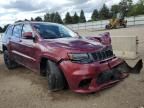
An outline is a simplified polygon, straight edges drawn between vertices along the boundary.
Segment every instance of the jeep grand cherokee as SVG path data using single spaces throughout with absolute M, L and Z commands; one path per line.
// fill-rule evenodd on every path
M 53 23 L 39 22 L 20 22 L 9 26 L 5 33 L 3 40 L 3 44 L 4 60 L 6 65 L 8 69 L 15 69 L 18 65 L 22 65 L 42 75 L 47 77 L 49 90 L 53 91 L 60 90 L 66 87 L 68 87 L 75 92 L 82 93 L 88 93 L 95 92 L 102 89 L 109 87 L 120 81 L 124 78 L 128 76 L 129 73 L 139 73 L 142 67 L 142 60 L 139 60 L 136 65 L 132 68 L 122 59 L 115 56 L 112 49 L 111 42 L 110 34 L 106 33 L 93 37 L 83 37 L 74 32 L 68 28 L 62 25 Z

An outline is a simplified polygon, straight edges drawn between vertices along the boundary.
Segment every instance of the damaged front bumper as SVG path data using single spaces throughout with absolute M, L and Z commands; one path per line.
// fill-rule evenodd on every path
M 65 68 L 62 69 L 65 71 L 65 75 L 66 75 L 68 79 L 67 79 L 69 86 L 74 92 L 81 93 L 90 93 L 98 91 L 112 86 L 118 82 L 125 78 L 130 74 L 128 73 L 135 73 L 135 74 L 139 73 L 143 66 L 142 60 L 139 60 L 134 67 L 130 67 L 126 62 L 121 59 L 115 58 L 115 59 L 108 61 L 104 62 L 106 63 L 100 63 L 102 64 L 97 63 L 89 65 L 83 65 L 73 64 L 73 66 L 72 68 L 68 67 L 67 66 L 68 70 Z M 71 66 L 72 64 L 67 62 L 66 64 Z
M 97 78 L 97 81 L 95 81 L 99 84 L 102 84 L 107 82 L 110 81 L 120 80 L 128 76 L 129 73 L 133 73 L 137 74 L 140 73 L 140 69 L 141 70 L 143 65 L 142 60 L 139 60 L 134 67 L 130 67 L 125 61 L 121 64 L 113 68 L 112 69 L 105 72 L 103 72 L 100 74 L 99 75 Z

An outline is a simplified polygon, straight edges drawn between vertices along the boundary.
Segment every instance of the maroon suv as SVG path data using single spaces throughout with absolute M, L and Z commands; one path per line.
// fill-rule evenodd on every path
M 68 86 L 72 90 L 76 92 L 83 93 L 88 93 L 95 92 L 102 89 L 109 87 L 118 82 L 124 78 L 128 76 L 129 73 L 139 73 L 142 67 L 142 60 L 139 60 L 137 64 L 133 68 L 127 65 L 127 63 L 122 59 L 116 57 L 113 53 L 111 43 L 111 39 L 109 33 L 105 33 L 94 37 L 83 37 L 74 32 L 68 28 L 62 25 L 53 23 L 39 22 L 20 22 L 9 26 L 5 33 L 3 40 L 3 45 L 4 59 L 6 66 L 10 69 L 15 69 L 18 65 L 22 65 L 36 72 L 40 73 L 40 75 L 46 76 L 48 80 L 48 85 L 49 89 L 53 91 L 62 89 Z

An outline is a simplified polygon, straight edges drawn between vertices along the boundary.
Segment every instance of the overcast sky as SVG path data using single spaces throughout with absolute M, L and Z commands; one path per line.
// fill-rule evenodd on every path
M 53 12 L 58 11 L 61 15 L 63 19 L 65 15 L 68 10 L 72 15 L 75 11 L 79 13 L 81 9 L 83 9 L 85 13 L 86 18 L 89 19 L 93 10 L 96 8 L 97 9 L 101 8 L 104 3 L 106 3 L 106 5 L 110 7 L 111 5 L 116 4 L 120 2 L 120 0 L 0 0 L 0 26 L 2 26 L 9 23 L 12 23 L 17 20 L 29 19 L 32 17 L 40 16 L 43 17 L 43 15 L 47 12 Z M 133 0 L 136 1 L 138 0 Z

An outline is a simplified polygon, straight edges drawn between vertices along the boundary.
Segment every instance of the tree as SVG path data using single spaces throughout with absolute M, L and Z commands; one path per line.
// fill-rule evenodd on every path
M 44 21 L 47 22 L 51 22 L 50 15 L 51 14 L 47 13 L 44 15 Z
M 123 17 L 127 16 L 129 11 L 131 11 L 133 2 L 131 1 L 133 0 L 121 0 L 120 4 L 119 2 L 119 9 L 121 14 L 122 12 L 123 16 Z
M 35 18 L 35 21 L 42 21 L 42 18 L 38 16 L 38 17 Z
M 76 12 L 75 13 L 72 19 L 74 21 L 72 21 L 74 24 L 79 23 L 79 17 Z
M 30 21 L 27 19 L 23 20 L 26 21 Z
M 53 18 L 55 18 L 55 14 L 57 13 L 52 12 L 54 13 L 46 13 L 44 16 L 44 21 L 47 22 L 56 22 L 53 20 L 57 20 Z
M 4 28 L 0 27 L 0 33 L 3 33 L 3 29 Z
M 108 7 L 104 4 L 100 11 L 100 19 L 103 20 L 111 18 L 110 17 L 110 13 Z
M 85 17 L 84 12 L 85 11 L 81 10 L 80 15 L 79 22 L 82 23 L 86 22 L 86 18 Z
M 133 1 L 134 0 L 127 0 L 128 10 L 131 10 L 132 9 Z
M 50 16 L 50 22 L 54 22 L 55 13 L 51 13 Z
M 64 19 L 66 24 L 72 24 L 72 18 L 69 12 L 67 12 L 65 18 L 66 19 Z
M 54 16 L 54 22 L 57 23 L 63 24 L 63 22 L 61 18 L 61 17 L 57 11 Z
M 94 9 L 93 14 L 92 12 L 91 20 L 94 21 L 98 20 L 99 18 L 99 13 L 97 9 Z
M 31 21 L 34 21 L 33 17 L 31 17 Z
M 116 17 L 117 13 L 119 13 L 119 5 L 112 5 L 111 10 L 112 17 Z
M 139 0 L 139 2 L 137 3 L 138 4 L 132 5 L 132 9 L 128 12 L 128 16 L 134 16 L 144 14 L 144 0 Z
M 144 0 L 140 0 L 137 4 L 136 9 L 136 15 L 144 14 Z
M 9 25 L 10 24 L 8 24 L 4 26 L 3 31 L 4 32 L 5 32 L 7 28 Z

